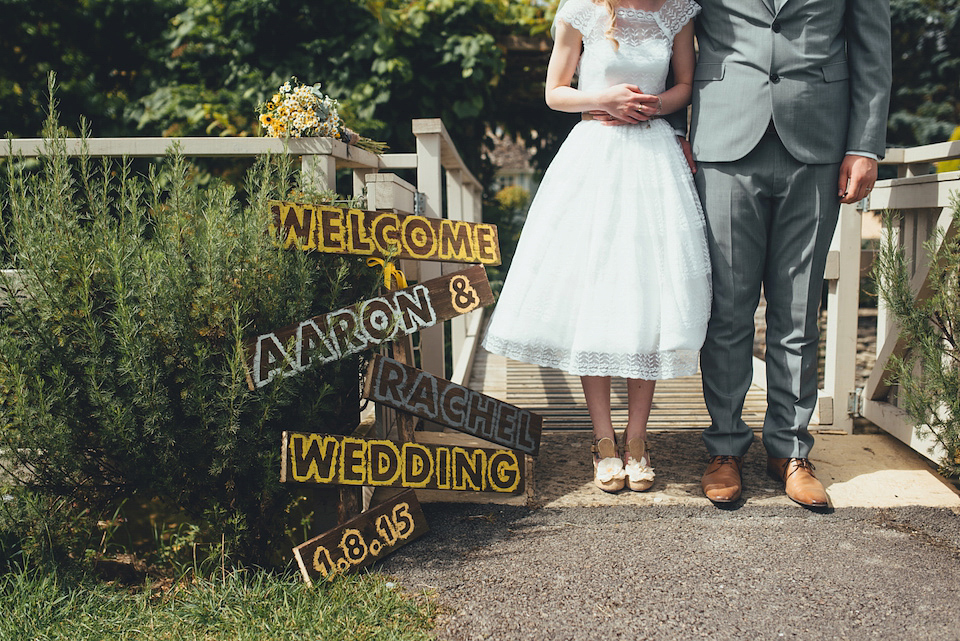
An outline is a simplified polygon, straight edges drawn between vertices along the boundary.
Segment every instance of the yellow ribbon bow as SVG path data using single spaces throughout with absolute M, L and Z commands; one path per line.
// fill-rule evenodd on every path
M 402 271 L 393 264 L 395 263 L 374 257 L 367 258 L 367 267 L 381 266 L 383 269 L 384 285 L 390 290 L 391 280 L 395 281 L 397 286 L 396 289 L 405 289 L 407 286 L 407 281 Z

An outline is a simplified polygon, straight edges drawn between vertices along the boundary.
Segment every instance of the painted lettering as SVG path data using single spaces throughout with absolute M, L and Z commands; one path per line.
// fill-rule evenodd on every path
M 485 489 L 485 478 L 486 458 L 483 450 L 476 449 L 469 451 L 455 446 L 452 450 L 453 460 L 452 470 L 453 480 L 452 490 L 466 490 L 481 491 Z
M 284 432 L 285 456 L 281 481 L 286 482 L 466 490 L 476 491 L 516 492 L 522 484 L 519 454 L 512 450 L 404 443 L 375 439 L 359 439 L 342 436 Z
M 470 391 L 468 424 L 472 433 L 480 435 L 486 438 L 494 437 L 498 405 L 495 400 L 491 398 L 473 391 Z
M 375 355 L 368 367 L 363 397 L 382 404 L 493 442 L 511 449 L 516 449 L 532 455 L 538 454 L 542 417 L 523 409 L 440 378 L 380 355 Z
M 346 484 L 366 484 L 366 466 L 367 440 L 346 437 L 341 440 L 340 455 L 341 460 L 339 480 Z
M 341 210 L 336 208 L 322 207 L 320 210 L 320 239 L 317 246 L 327 250 L 341 250 L 345 248 L 344 237 L 344 233 L 341 216 Z
M 491 455 L 487 466 L 490 488 L 495 491 L 507 493 L 517 491 L 522 477 L 520 469 L 520 460 L 508 450 L 496 450 Z
M 429 416 L 437 416 L 437 398 L 436 379 L 425 372 L 423 372 L 417 379 L 413 386 L 412 392 L 407 404 L 413 413 L 418 414 L 423 413 Z
M 362 328 L 372 343 L 381 343 L 391 339 L 398 329 L 393 308 L 385 298 L 374 298 L 361 303 L 361 310 Z
M 500 255 L 495 225 L 396 214 L 389 212 L 366 212 L 361 210 L 279 201 L 268 201 L 271 219 L 270 231 L 283 247 L 343 254 L 366 255 L 422 260 L 427 259 L 467 263 L 500 264 Z
M 429 531 L 424 515 L 413 491 L 407 490 L 379 505 L 373 507 L 350 520 L 294 548 L 293 552 L 306 583 L 311 586 L 314 580 L 331 578 L 335 575 L 360 569 Z
M 441 223 L 440 243 L 439 254 L 442 260 L 449 261 L 463 261 L 477 258 L 479 253 L 471 234 L 470 226 L 459 222 L 444 219 Z
M 498 244 L 498 240 L 496 236 L 496 228 L 492 226 L 478 226 L 476 232 L 477 236 L 478 256 L 481 262 L 489 262 L 497 259 L 499 251 Z
M 302 482 L 311 481 L 322 483 L 332 483 L 337 470 L 336 461 L 340 443 L 335 439 L 324 438 L 319 435 L 291 433 L 289 441 L 292 473 L 294 480 Z
M 400 449 L 392 441 L 373 441 L 368 445 L 368 484 L 373 485 L 391 486 L 402 473 Z
M 426 219 L 412 216 L 404 219 L 402 226 L 402 237 L 407 250 L 417 259 L 427 259 L 436 253 L 438 244 L 434 230 Z
M 437 322 L 437 316 L 432 306 L 428 289 L 423 284 L 418 284 L 410 290 L 397 290 L 395 300 L 405 328 L 410 334 L 420 328 L 431 326 Z
M 370 241 L 367 229 L 364 223 L 364 212 L 360 210 L 352 209 L 347 212 L 347 226 L 351 253 L 355 253 L 363 255 L 373 253 L 374 247 Z

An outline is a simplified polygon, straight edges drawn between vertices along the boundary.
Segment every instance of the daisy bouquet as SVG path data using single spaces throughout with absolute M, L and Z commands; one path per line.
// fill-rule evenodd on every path
M 321 84 L 308 85 L 301 83 L 294 77 L 279 87 L 270 100 L 259 106 L 259 121 L 266 135 L 272 137 L 330 137 L 375 153 L 382 153 L 386 148 L 385 144 L 360 136 L 346 127 L 338 112 L 339 102 L 320 91 Z

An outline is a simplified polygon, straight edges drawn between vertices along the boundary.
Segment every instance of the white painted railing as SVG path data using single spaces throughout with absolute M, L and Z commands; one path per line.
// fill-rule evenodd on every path
M 898 178 L 878 181 L 871 195 L 861 206 L 845 205 L 841 207 L 840 217 L 828 260 L 826 274 L 829 285 L 824 382 L 820 403 L 820 427 L 851 433 L 856 415 L 866 418 L 926 456 L 935 458 L 940 454 L 930 451 L 933 441 L 916 436 L 913 421 L 897 406 L 896 391 L 886 384 L 890 355 L 902 353 L 905 347 L 881 301 L 878 312 L 877 331 L 877 361 L 863 389 L 856 389 L 855 379 L 861 260 L 861 213 L 894 210 L 900 213 L 899 229 L 893 230 L 912 270 L 914 291 L 921 296 L 930 261 L 922 244 L 940 228 L 950 237 L 958 231 L 951 222 L 950 194 L 960 192 L 960 171 L 930 174 L 931 163 L 960 158 L 960 141 L 903 149 L 888 149 L 883 164 L 898 166 Z
M 67 139 L 67 154 L 118 157 L 161 157 L 176 143 L 181 153 L 188 157 L 252 157 L 269 153 L 299 156 L 303 175 L 320 188 L 335 190 L 337 169 L 353 169 L 353 196 L 359 196 L 366 188 L 368 209 L 394 210 L 400 213 L 416 213 L 432 217 L 481 222 L 482 186 L 467 168 L 440 119 L 414 119 L 411 124 L 416 141 L 416 152 L 377 155 L 330 138 L 300 138 L 285 140 L 255 137 L 116 138 Z M 452 361 L 452 373 L 445 370 L 445 328 L 443 324 L 422 330 L 420 334 L 421 367 L 438 376 L 463 384 L 472 364 L 482 312 L 478 310 L 450 322 Z M 37 157 L 43 153 L 45 141 L 41 139 L 5 139 L 0 146 L 0 156 Z M 426 280 L 463 267 L 429 262 L 403 261 L 403 269 L 409 280 Z M 416 170 L 416 187 L 393 174 L 391 170 Z

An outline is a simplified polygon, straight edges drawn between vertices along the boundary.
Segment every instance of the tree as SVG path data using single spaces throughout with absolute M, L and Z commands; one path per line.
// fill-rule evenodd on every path
M 895 146 L 910 146 L 946 140 L 960 120 L 960 0 L 892 0 L 891 7 L 893 50 L 893 92 L 890 109 L 888 144 Z
M 88 115 L 96 136 L 112 136 L 131 131 L 124 114 L 128 104 L 151 91 L 151 87 L 163 82 L 162 69 L 156 62 L 156 52 L 162 48 L 162 31 L 156 28 L 170 21 L 180 3 L 174 0 L 85 0 L 78 2 L 59 0 L 0 0 L 3 18 L 0 22 L 0 135 L 10 132 L 17 136 L 36 136 L 43 125 L 47 95 L 47 75 L 49 71 L 60 72 L 59 98 L 62 110 L 70 116 L 68 123 L 76 123 L 81 114 Z

